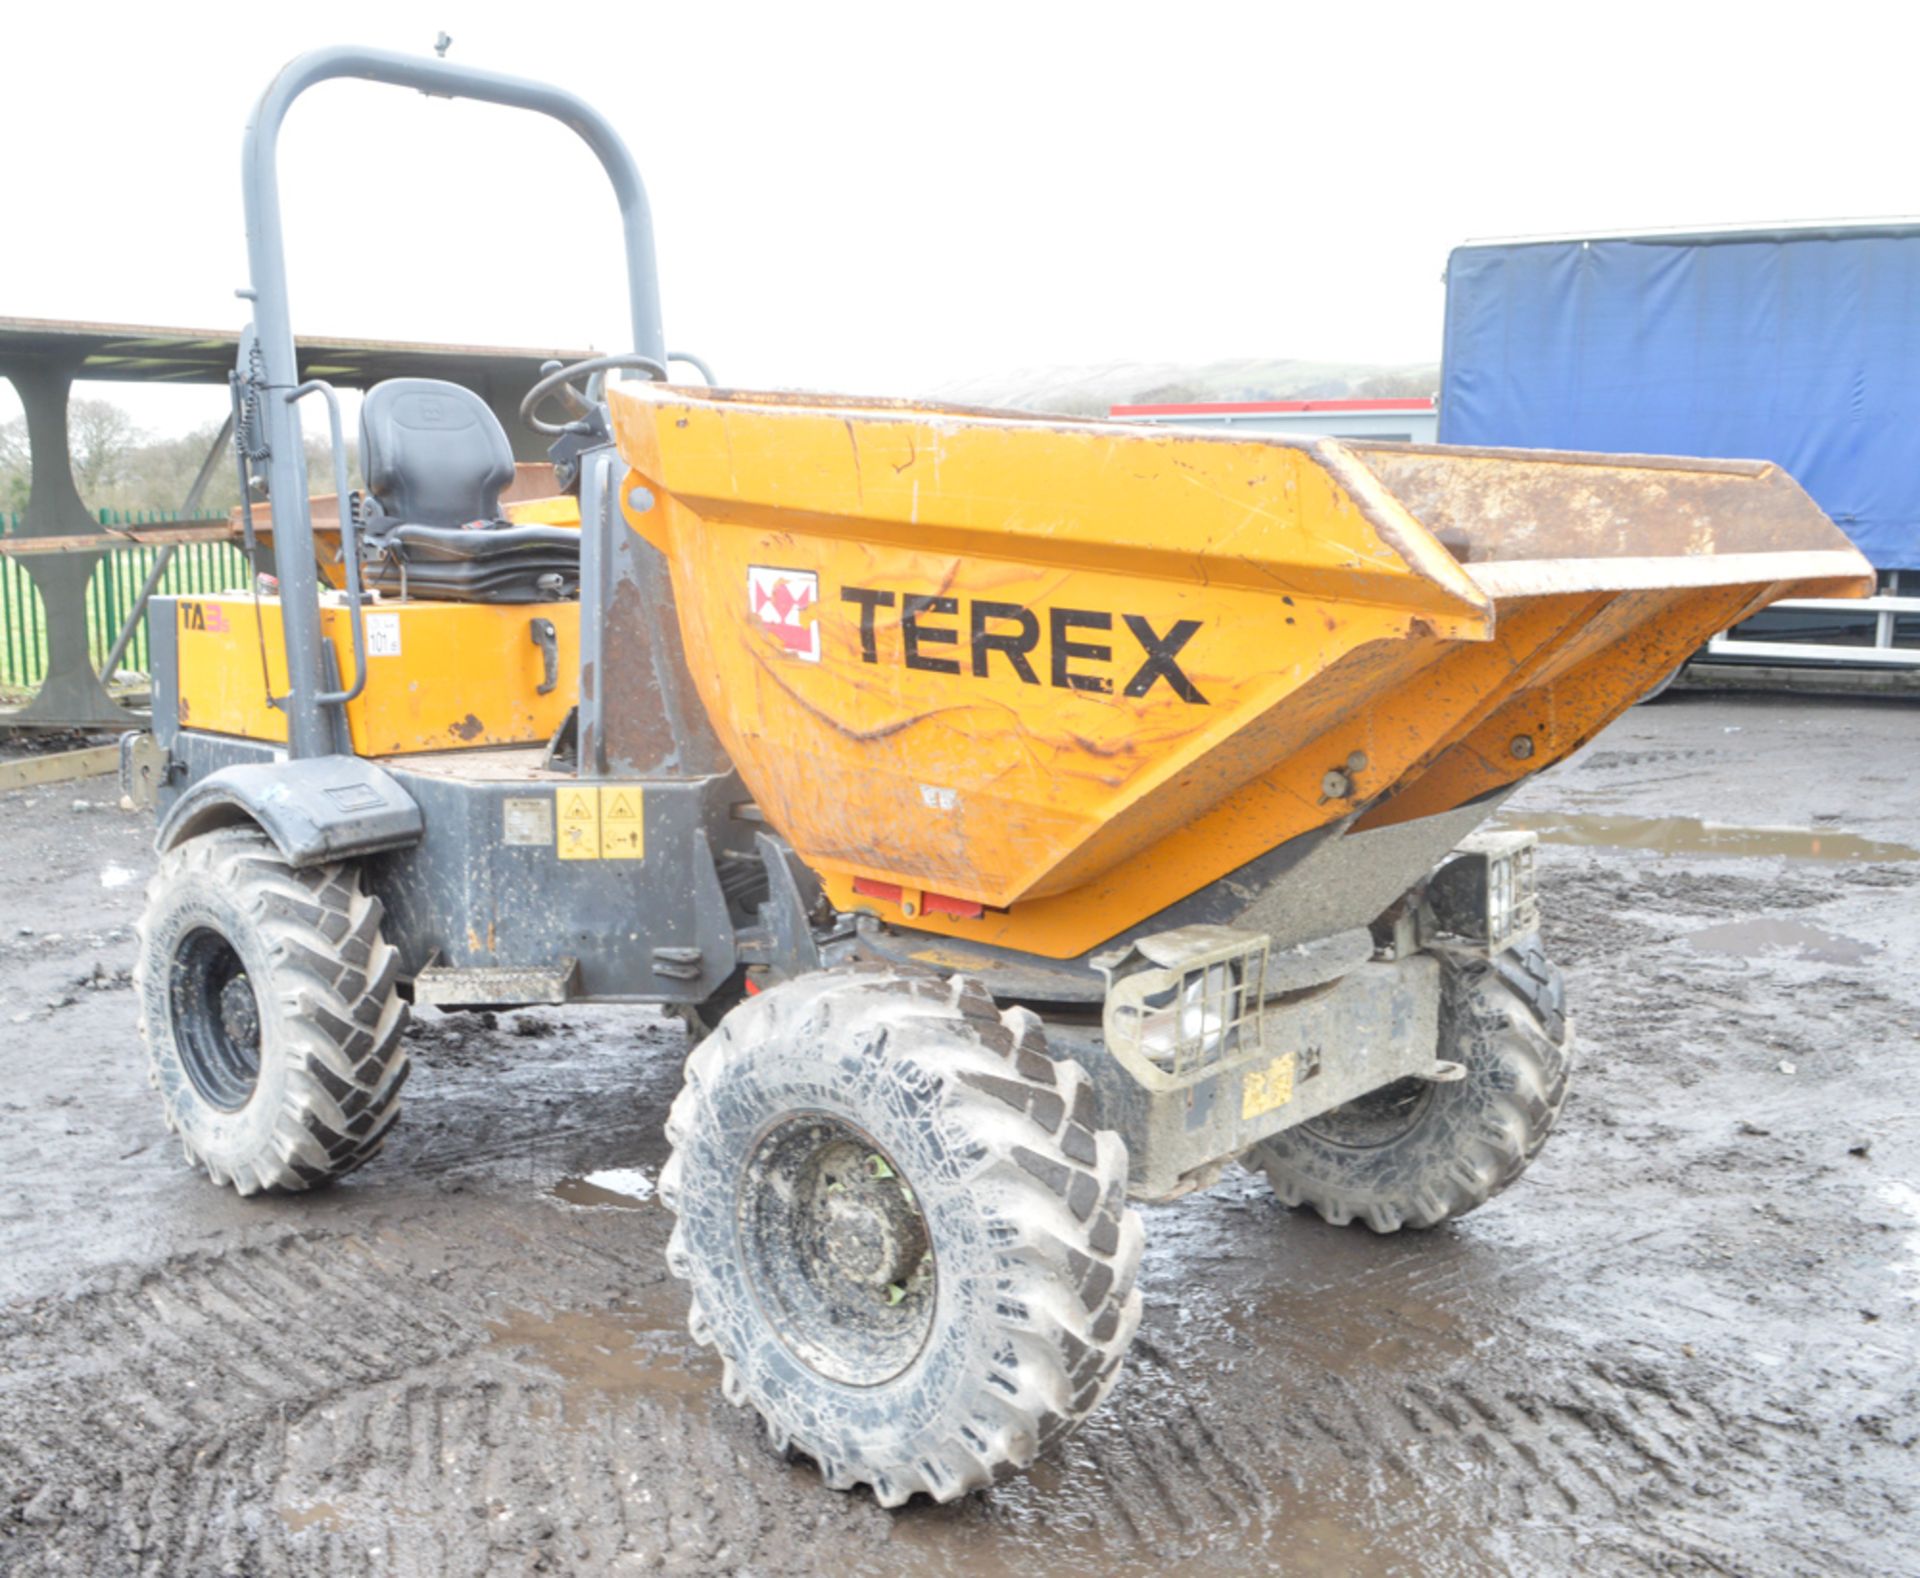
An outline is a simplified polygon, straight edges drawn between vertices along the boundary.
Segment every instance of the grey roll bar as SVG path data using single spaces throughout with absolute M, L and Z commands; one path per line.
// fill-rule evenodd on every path
M 288 675 L 289 758 L 330 755 L 333 740 L 323 709 L 318 585 L 307 496 L 307 476 L 298 412 L 286 397 L 300 384 L 289 309 L 277 171 L 278 138 L 286 113 L 303 91 L 325 80 L 352 78 L 414 88 L 429 96 L 472 99 L 542 113 L 570 127 L 594 151 L 615 189 L 624 228 L 634 350 L 663 363 L 666 359 L 649 204 L 637 167 L 615 129 L 598 111 L 575 95 L 541 83 L 428 58 L 350 46 L 317 50 L 295 58 L 269 83 L 253 110 L 244 138 L 242 175 L 254 323 L 266 394 L 257 406 L 268 459 Z

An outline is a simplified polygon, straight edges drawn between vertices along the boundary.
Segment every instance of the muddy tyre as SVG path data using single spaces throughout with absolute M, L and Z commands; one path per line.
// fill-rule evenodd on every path
M 1309 1206 L 1331 1224 L 1361 1221 L 1377 1233 L 1434 1226 L 1473 1210 L 1512 1184 L 1539 1154 L 1565 1102 L 1572 1066 L 1572 1041 L 1560 975 L 1534 938 L 1488 962 L 1469 955 L 1442 954 L 1444 970 L 1437 1056 L 1463 1066 L 1464 1078 L 1448 1083 L 1406 1079 L 1282 1133 L 1249 1153 L 1246 1164 L 1264 1171 L 1279 1201 L 1290 1207 Z
M 668 1267 L 691 1285 L 690 1331 L 720 1354 L 726 1398 L 757 1409 L 775 1446 L 809 1456 L 834 1489 L 866 1484 L 884 1506 L 897 1506 L 920 1491 L 946 1502 L 1026 1466 L 1097 1407 L 1112 1385 L 1140 1318 L 1141 1221 L 1126 1203 L 1127 1154 L 1118 1135 L 1096 1128 L 1092 1086 L 1078 1065 L 1049 1057 L 1038 1018 L 1023 1009 L 999 1011 L 978 984 L 876 967 L 815 973 L 775 986 L 738 1006 L 694 1052 L 667 1127 L 673 1148 L 660 1193 L 675 1216 Z
M 402 1038 L 407 1010 L 396 989 L 398 957 L 381 935 L 382 905 L 362 891 L 356 869 L 342 863 L 296 870 L 283 863 L 270 840 L 253 828 L 226 828 L 186 841 L 163 857 L 140 922 L 134 979 L 152 1079 L 189 1162 L 242 1194 L 313 1189 L 356 1169 L 376 1152 L 400 1113 L 400 1091 L 410 1067 Z

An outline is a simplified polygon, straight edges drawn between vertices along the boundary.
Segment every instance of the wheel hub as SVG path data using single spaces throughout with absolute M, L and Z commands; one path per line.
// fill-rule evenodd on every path
M 227 981 L 220 991 L 218 1001 L 220 1024 L 226 1036 L 238 1048 L 258 1049 L 260 1030 L 258 1006 L 247 978 L 242 975 Z
M 820 1114 L 796 1114 L 774 1125 L 757 1143 L 741 1179 L 738 1210 L 743 1258 L 755 1296 L 786 1347 L 823 1377 L 856 1385 L 878 1385 L 907 1369 L 931 1331 L 937 1282 L 930 1230 L 909 1183 L 874 1139 L 842 1120 Z
M 171 1026 L 181 1064 L 201 1097 L 217 1110 L 231 1112 L 248 1105 L 258 1085 L 261 1067 L 261 1019 L 258 1003 L 245 966 L 229 940 L 211 927 L 197 927 L 181 938 L 174 951 L 169 975 L 169 1002 Z
M 911 1277 L 927 1254 L 929 1246 L 924 1222 L 906 1191 L 888 1169 L 885 1177 L 874 1176 L 874 1164 L 886 1165 L 877 1156 L 868 1159 L 856 1180 L 827 1195 L 822 1247 L 829 1262 L 849 1281 L 880 1292 Z

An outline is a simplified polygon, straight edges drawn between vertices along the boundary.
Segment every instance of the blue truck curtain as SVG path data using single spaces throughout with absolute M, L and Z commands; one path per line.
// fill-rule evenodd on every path
M 1920 568 L 1920 229 L 1871 232 L 1819 232 L 1750 237 L 1535 243 L 1461 247 L 1450 258 L 1439 433 L 1441 442 L 1774 460 L 1788 470 L 1879 568 Z

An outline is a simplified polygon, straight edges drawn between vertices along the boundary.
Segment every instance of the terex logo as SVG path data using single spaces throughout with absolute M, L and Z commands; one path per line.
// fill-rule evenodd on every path
M 1178 664 L 1178 655 L 1200 628 L 1199 620 L 1181 619 L 1159 633 L 1145 616 L 1128 613 L 1117 616 L 1135 647 L 1117 656 L 1112 641 L 1091 639 L 1091 633 L 1111 633 L 1117 620 L 1110 612 L 1060 607 L 1037 610 L 1014 603 L 969 599 L 940 595 L 901 594 L 874 588 L 844 586 L 841 600 L 859 606 L 862 661 L 878 664 L 877 611 L 898 606 L 905 667 L 956 676 L 963 672 L 959 648 L 965 647 L 971 675 L 984 679 L 1000 664 L 1026 685 L 1049 683 L 1056 688 L 1112 694 L 1120 664 L 1132 664 L 1120 694 L 1132 698 L 1146 697 L 1161 681 L 1188 704 L 1210 704 Z M 1045 654 L 1040 653 L 1045 615 Z

